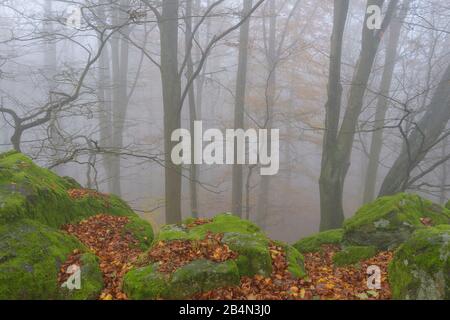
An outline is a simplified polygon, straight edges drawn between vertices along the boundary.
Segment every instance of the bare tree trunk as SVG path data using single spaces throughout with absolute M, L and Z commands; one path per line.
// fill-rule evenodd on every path
M 57 85 L 54 79 L 57 73 L 57 44 L 50 38 L 54 33 L 53 12 L 53 0 L 46 0 L 45 5 L 46 17 L 48 20 L 44 22 L 44 31 L 49 36 L 49 40 L 45 44 L 46 47 L 44 56 L 45 74 L 48 86 L 47 85 L 48 98 L 53 100 L 53 92 L 56 92 Z M 60 133 L 58 121 L 58 114 L 53 112 L 51 122 L 50 120 L 48 129 L 49 135 L 49 142 L 52 148 L 51 153 L 52 161 L 56 163 L 63 155 L 62 149 L 64 145 L 64 140 Z M 54 168 L 53 171 L 60 175 L 64 175 L 63 169 L 59 166 Z
M 271 139 L 270 130 L 272 126 L 273 119 L 272 119 L 274 104 L 275 106 L 276 84 L 276 70 L 278 61 L 276 43 L 276 28 L 277 24 L 276 5 L 276 0 L 272 0 L 269 5 L 269 36 L 267 50 L 268 69 L 269 71 L 266 90 L 266 124 L 265 128 L 268 129 L 267 146 L 267 150 L 271 150 Z M 266 226 L 269 213 L 269 204 L 270 176 L 261 176 L 260 187 L 260 191 L 257 206 L 257 223 L 264 229 Z
M 430 103 L 427 107 L 426 112 L 419 122 L 412 128 L 411 133 L 405 140 L 402 150 L 385 178 L 381 187 L 379 196 L 391 195 L 406 190 L 409 185 L 411 173 L 424 158 L 431 148 L 435 145 L 450 119 L 450 64 L 443 74 L 442 78 L 434 94 Z
M 335 0 L 334 5 L 333 32 L 332 30 L 328 86 L 328 99 L 325 105 L 326 115 L 322 157 L 322 165 L 321 175 L 319 180 L 321 205 L 321 224 L 320 229 L 325 230 L 341 224 L 343 219 L 343 211 L 334 213 L 333 210 L 342 206 L 342 188 L 333 189 L 335 185 L 339 187 L 339 177 L 333 167 L 335 162 L 333 149 L 336 148 L 341 102 L 342 89 L 341 80 L 341 68 L 343 36 L 347 18 L 349 4 L 348 0 L 341 1 Z
M 181 124 L 180 115 L 181 89 L 181 82 L 178 73 L 178 18 L 179 0 L 166 0 L 162 2 L 162 12 L 160 21 L 161 61 L 161 74 L 163 90 L 164 120 L 165 163 L 165 197 L 166 222 L 170 224 L 180 222 L 182 217 L 181 212 L 181 167 L 173 163 L 171 157 L 171 150 L 175 147 L 176 143 L 171 141 L 171 136 L 173 131 L 180 128 Z
M 250 18 L 240 27 L 239 52 L 239 57 L 237 73 L 235 102 L 234 117 L 234 129 L 244 129 L 244 116 L 246 92 L 247 76 L 248 53 Z M 237 150 L 238 146 L 235 143 L 235 163 L 232 169 L 232 212 L 237 216 L 242 217 L 243 185 L 243 165 L 237 164 Z M 242 17 L 244 17 L 248 14 L 252 7 L 252 0 L 245 0 L 242 12 Z
M 441 183 L 440 190 L 440 203 L 441 205 L 445 205 L 447 201 L 447 191 L 448 171 L 448 164 L 446 163 L 445 162 L 442 166 L 441 178 L 440 185 Z M 449 140 L 447 137 L 442 143 L 441 152 L 441 157 L 443 158 L 447 156 L 447 147 Z
M 369 29 L 364 21 L 363 27 L 362 40 L 362 46 L 357 66 L 352 80 L 352 84 L 349 95 L 349 100 L 344 115 L 341 127 L 336 137 L 330 139 L 329 135 L 334 134 L 336 129 L 339 125 L 339 114 L 327 115 L 327 122 L 325 138 L 331 140 L 326 140 L 323 147 L 327 148 L 322 164 L 320 182 L 321 214 L 321 230 L 325 230 L 340 227 L 344 219 L 343 200 L 343 191 L 346 176 L 349 168 L 357 122 L 362 109 L 364 96 L 380 41 L 391 19 L 394 10 L 399 0 L 391 0 L 387 9 L 386 16 L 383 21 L 382 28 L 378 30 Z M 368 5 L 377 5 L 381 7 L 384 1 L 382 0 L 369 0 Z M 335 2 L 335 5 L 342 4 L 341 0 L 340 2 Z M 334 108 L 326 107 L 327 111 Z M 369 17 L 366 13 L 365 21 Z M 332 47 L 337 44 L 332 43 Z
M 97 95 L 99 102 L 99 129 L 100 139 L 99 143 L 102 148 L 109 149 L 113 147 L 112 138 L 113 131 L 112 126 L 112 109 L 111 100 L 112 98 L 110 89 L 111 83 L 110 62 L 110 58 L 108 50 L 105 46 L 99 59 L 98 76 L 97 91 Z M 103 164 L 108 185 L 108 191 L 113 192 L 114 190 L 112 176 L 113 178 L 112 158 L 110 154 L 105 154 L 102 156 L 103 160 Z M 106 23 L 106 16 L 104 11 L 100 5 L 97 11 L 101 23 Z M 101 41 L 100 39 L 98 45 L 101 46 Z
M 202 119 L 203 92 L 205 85 L 206 79 L 206 75 L 208 68 L 208 58 L 206 58 L 202 69 L 200 74 L 196 79 L 196 113 L 198 119 Z M 206 43 L 210 42 L 209 41 L 209 36 L 211 25 L 211 19 L 207 19 L 205 23 L 206 27 L 205 33 Z M 201 0 L 196 0 L 195 7 L 200 16 L 201 8 Z M 200 50 L 196 46 L 196 55 L 201 59 L 201 54 Z M 208 9 L 211 0 L 206 0 L 206 6 Z M 200 179 L 200 172 L 198 172 L 198 176 Z M 200 43 L 202 41 L 199 39 Z M 199 20 L 200 18 L 196 19 Z
M 112 135 L 113 147 L 117 152 L 121 150 L 123 146 L 123 136 L 125 124 L 126 112 L 128 105 L 128 76 L 129 54 L 129 43 L 127 39 L 130 31 L 129 26 L 125 25 L 122 30 L 122 34 L 117 33 L 113 36 L 112 43 L 113 83 L 113 130 Z M 114 156 L 112 159 L 112 193 L 121 195 L 121 165 L 120 156 Z M 114 14 L 115 25 L 120 25 L 127 19 L 126 14 L 129 7 L 128 0 L 120 0 L 120 6 Z
M 186 24 L 185 41 L 187 61 L 187 72 L 186 76 L 188 80 L 192 78 L 194 72 L 194 68 L 192 58 L 192 4 L 193 0 L 186 0 L 186 19 L 185 17 Z M 198 174 L 198 165 L 193 162 L 190 166 L 190 179 L 189 183 L 190 189 L 191 211 L 192 217 L 197 218 L 199 214 L 198 203 L 198 192 L 197 188 Z M 197 119 L 198 121 L 197 115 L 194 88 L 194 84 L 189 87 L 188 97 L 190 120 L 190 132 L 194 133 L 194 124 Z M 194 155 L 194 137 L 192 134 L 191 139 L 191 154 Z
M 369 156 L 369 161 L 366 173 L 363 202 L 366 203 L 373 201 L 375 196 L 375 192 L 380 156 L 383 143 L 383 130 L 386 114 L 388 107 L 388 98 L 397 58 L 397 52 L 402 25 L 407 13 L 409 6 L 409 1 L 405 1 L 399 13 L 392 23 L 390 30 L 389 39 L 386 46 L 386 52 L 385 61 L 376 108 L 375 121 L 371 141 Z
M 245 218 L 246 220 L 250 220 L 250 215 L 251 209 L 250 205 L 251 187 L 251 180 L 253 172 L 253 171 L 256 167 L 256 165 L 250 165 L 249 167 L 248 165 L 248 170 L 246 178 L 245 193 Z

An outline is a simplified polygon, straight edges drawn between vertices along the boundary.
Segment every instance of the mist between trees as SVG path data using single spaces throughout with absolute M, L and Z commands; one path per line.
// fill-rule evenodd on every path
M 256 222 L 277 239 L 292 241 L 317 231 L 337 227 L 362 204 L 382 195 L 411 191 L 441 203 L 448 201 L 450 145 L 449 131 L 450 107 L 450 8 L 447 0 L 325 0 L 216 0 L 78 0 L 74 1 L 54 0 L 0 0 L 0 150 L 17 149 L 61 175 L 73 176 L 88 188 L 121 195 L 144 217 L 158 224 L 177 222 L 187 216 L 202 217 L 228 211 Z M 184 128 L 190 132 L 190 154 L 195 155 L 195 124 L 201 120 L 204 130 L 267 130 L 267 150 L 273 150 L 271 132 L 279 129 L 279 172 L 275 175 L 260 175 L 264 167 L 259 160 L 239 164 L 237 147 L 228 165 L 173 161 L 171 153 L 180 141 L 171 139 L 173 131 Z

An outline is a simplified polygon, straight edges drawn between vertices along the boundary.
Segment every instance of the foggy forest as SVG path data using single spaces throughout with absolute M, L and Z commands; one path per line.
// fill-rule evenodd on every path
M 136 215 L 149 223 L 156 234 L 161 230 L 159 246 L 176 246 L 161 241 L 166 225 L 186 224 L 196 229 L 227 212 L 250 224 L 278 243 L 295 243 L 301 239 L 344 227 L 344 239 L 355 245 L 374 245 L 361 235 L 358 243 L 350 220 L 381 199 L 403 198 L 397 206 L 410 205 L 417 199 L 439 210 L 441 216 L 425 215 L 416 221 L 425 229 L 440 228 L 441 217 L 447 226 L 450 220 L 450 95 L 450 3 L 445 0 L 118 0 L 0 0 L 0 153 L 24 155 L 40 168 L 78 184 L 68 195 L 78 199 L 86 194 L 113 195 L 122 198 Z M 172 151 L 181 146 L 173 133 L 180 129 L 192 135 L 182 141 L 186 147 L 179 155 L 195 158 L 221 131 L 224 140 L 229 129 L 245 131 L 243 162 L 236 163 L 240 147 L 221 144 L 209 155 L 216 161 L 175 161 Z M 332 287 L 310 289 L 289 282 L 290 294 L 298 298 L 382 298 L 401 297 L 402 290 L 391 282 L 391 289 L 352 291 L 343 285 L 342 292 L 330 294 Z M 251 154 L 251 130 L 255 131 L 272 162 L 279 160 L 277 171 L 265 176 L 261 144 L 256 155 Z M 444 263 L 445 291 L 431 297 L 450 300 L 449 253 Z M 102 300 L 127 298 L 118 284 L 111 280 L 110 290 L 102 293 Z M 377 246 L 378 258 L 387 263 L 392 259 L 393 245 Z M 216 236 L 207 233 L 225 258 L 213 261 L 222 262 L 234 257 Z M 54 225 L 72 234 L 88 232 L 66 220 Z M 197 298 L 241 298 L 236 292 L 226 293 L 218 290 Z M 0 169 L 0 200 L 9 190 Z M 249 300 L 279 296 L 252 292 L 245 295 Z M 8 288 L 3 296 L 0 284 L 0 297 L 15 297 Z M 294 245 L 308 262 L 309 253 Z M 127 288 L 127 296 L 144 297 Z M 195 136 L 206 132 L 216 135 L 208 138 Z M 280 251 L 281 245 L 273 245 L 271 253 Z M 162 253 L 153 248 L 154 257 Z M 419 299 L 431 296 L 418 293 Z

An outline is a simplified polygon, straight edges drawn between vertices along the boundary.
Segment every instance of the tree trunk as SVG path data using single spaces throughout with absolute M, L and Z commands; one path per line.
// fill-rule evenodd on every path
M 110 62 L 109 52 L 107 46 L 103 50 L 99 59 L 98 76 L 97 91 L 97 95 L 99 102 L 99 129 L 100 139 L 99 143 L 101 148 L 109 149 L 113 147 L 112 138 L 113 131 L 112 126 L 112 116 L 111 93 L 109 86 L 111 85 Z M 102 156 L 103 160 L 103 164 L 108 183 L 108 191 L 113 193 L 114 189 L 113 177 L 112 158 L 111 154 L 105 154 Z M 97 10 L 97 13 L 101 22 L 106 22 L 106 16 L 100 5 Z M 101 46 L 101 39 L 98 40 L 98 45 Z
M 343 1 L 335 0 L 334 5 L 333 32 L 332 30 L 328 86 L 328 99 L 325 105 L 326 115 L 322 156 L 321 173 L 319 181 L 320 195 L 321 216 L 320 229 L 325 230 L 330 229 L 341 224 L 343 220 L 343 211 L 338 212 L 339 208 L 342 208 L 342 188 L 339 188 L 339 177 L 333 167 L 335 162 L 332 151 L 336 146 L 336 138 L 338 130 L 342 91 L 341 78 L 341 68 L 343 36 L 347 18 L 349 4 L 348 0 Z M 334 186 L 338 186 L 336 190 Z
M 247 75 L 248 55 L 249 34 L 250 18 L 240 27 L 239 56 L 237 73 L 235 103 L 234 116 L 234 129 L 244 129 L 244 116 L 246 92 Z M 242 217 L 243 185 L 243 165 L 237 164 L 237 151 L 238 147 L 235 143 L 235 163 L 232 169 L 232 212 L 237 216 Z M 245 0 L 242 12 L 242 17 L 245 17 L 252 8 L 252 0 Z
M 270 130 L 272 126 L 273 119 L 272 119 L 274 104 L 275 106 L 276 84 L 276 70 L 278 61 L 276 43 L 276 27 L 277 23 L 276 4 L 276 0 L 271 0 L 269 10 L 269 33 L 267 57 L 269 74 L 267 79 L 266 102 L 267 103 L 266 110 L 266 124 L 265 128 L 268 130 L 267 143 L 267 150 L 271 150 L 271 139 Z M 261 176 L 260 187 L 257 209 L 257 221 L 261 228 L 265 229 L 267 225 L 267 219 L 269 214 L 270 194 L 269 196 L 270 184 L 270 176 Z
M 385 118 L 388 107 L 388 98 L 396 63 L 398 46 L 402 25 L 407 13 L 409 6 L 409 1 L 405 1 L 397 17 L 392 23 L 390 30 L 389 39 L 387 43 L 385 61 L 376 108 L 375 121 L 371 141 L 369 156 L 369 161 L 366 173 L 363 201 L 365 203 L 373 201 L 375 196 L 375 192 L 380 156 L 383 143 L 383 130 Z
M 447 201 L 447 193 L 448 163 L 443 163 L 442 166 L 441 178 L 440 185 L 441 183 L 440 190 L 440 197 L 439 195 L 440 203 L 441 205 L 445 205 Z M 441 157 L 443 158 L 447 156 L 447 147 L 449 140 L 447 137 L 442 143 L 441 152 Z
M 162 15 L 159 23 L 160 27 L 161 57 L 161 73 L 163 92 L 164 118 L 165 169 L 165 197 L 166 223 L 171 224 L 180 222 L 182 217 L 181 212 L 181 167 L 173 163 L 171 157 L 171 151 L 177 142 L 171 142 L 171 136 L 173 131 L 180 128 L 181 124 L 180 112 L 181 88 L 180 78 L 178 74 L 178 18 L 179 0 L 166 0 L 162 2 Z
M 321 230 L 340 227 L 344 219 L 344 213 L 342 196 L 344 187 L 345 179 L 349 168 L 357 122 L 362 109 L 365 92 L 379 45 L 382 36 L 391 19 L 394 10 L 397 4 L 398 0 L 391 0 L 381 30 L 370 30 L 364 22 L 362 37 L 362 46 L 356 69 L 353 76 L 347 107 L 345 111 L 341 127 L 336 138 L 331 138 L 327 135 L 334 133 L 339 124 L 339 114 L 336 115 L 334 109 L 331 118 L 327 115 L 327 122 L 331 121 L 326 128 L 327 134 L 324 136 L 328 139 L 324 145 L 327 148 L 324 162 L 322 163 L 320 183 L 321 211 Z M 381 7 L 384 1 L 382 0 L 369 0 L 368 5 L 377 5 Z M 366 13 L 365 21 L 369 17 Z M 336 197 L 340 197 L 339 201 Z
M 192 58 L 192 10 L 192 0 L 186 0 L 186 23 L 185 42 L 187 61 L 187 72 L 186 76 L 188 80 L 191 79 L 194 73 L 194 68 Z M 198 206 L 198 190 L 197 186 L 198 176 L 198 165 L 194 163 L 190 164 L 190 176 L 189 187 L 190 185 L 191 214 L 193 218 L 198 218 L 199 213 Z M 189 87 L 188 97 L 190 120 L 190 132 L 194 133 L 194 124 L 197 119 L 198 121 L 197 115 L 194 88 L 194 84 Z M 191 135 L 191 154 L 194 155 L 194 143 L 195 139 L 193 135 Z
M 411 173 L 424 158 L 437 141 L 445 128 L 450 118 L 450 64 L 445 71 L 429 105 L 426 107 L 426 112 L 419 122 L 412 128 L 411 133 L 404 142 L 403 147 L 400 153 L 384 180 L 380 191 L 379 196 L 391 195 L 403 191 L 407 190 Z
M 129 26 L 122 27 L 122 34 L 117 33 L 113 36 L 112 43 L 113 81 L 113 131 L 112 135 L 113 147 L 116 152 L 120 152 L 123 146 L 123 136 L 125 124 L 126 113 L 128 102 L 127 96 L 128 94 L 128 75 L 129 53 L 129 44 L 126 38 L 130 31 Z M 114 156 L 112 159 L 112 193 L 121 195 L 121 165 L 120 156 Z M 114 14 L 115 25 L 123 24 L 127 18 L 126 13 L 129 7 L 128 0 L 120 0 L 120 10 L 117 10 Z

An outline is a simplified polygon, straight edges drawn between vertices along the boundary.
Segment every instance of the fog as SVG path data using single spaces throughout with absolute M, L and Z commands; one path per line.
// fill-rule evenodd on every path
M 345 1 L 281 0 L 215 0 L 134 0 L 44 0 L 38 1 L 0 0 L 0 152 L 16 149 L 60 175 L 73 177 L 85 187 L 119 195 L 129 202 L 133 209 L 156 227 L 192 216 L 209 217 L 221 212 L 233 212 L 256 222 L 275 239 L 291 242 L 318 231 L 337 227 L 363 204 L 378 196 L 404 191 L 417 193 L 438 203 L 448 201 L 450 158 L 450 6 L 447 0 L 351 0 L 347 9 Z M 171 141 L 172 132 L 180 127 L 192 131 L 194 121 L 202 121 L 203 130 L 216 129 L 224 133 L 229 129 L 279 130 L 279 170 L 276 175 L 261 176 L 261 162 L 250 164 L 177 164 L 170 158 L 177 141 Z M 375 4 L 374 12 L 366 9 Z

